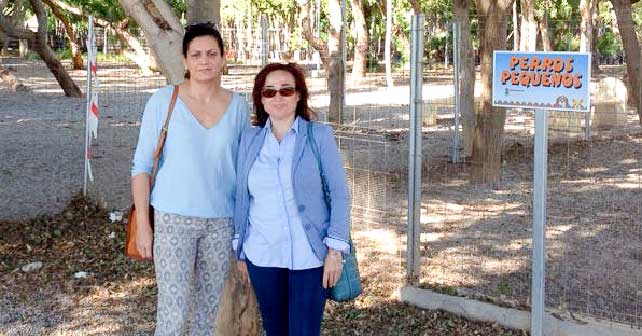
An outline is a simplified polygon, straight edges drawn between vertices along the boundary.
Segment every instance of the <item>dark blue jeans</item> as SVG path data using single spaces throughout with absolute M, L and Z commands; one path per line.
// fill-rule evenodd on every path
M 264 328 L 268 336 L 319 336 L 327 292 L 322 286 L 323 267 L 303 270 L 291 270 L 283 268 L 259 267 L 246 260 L 249 276 L 257 298 Z

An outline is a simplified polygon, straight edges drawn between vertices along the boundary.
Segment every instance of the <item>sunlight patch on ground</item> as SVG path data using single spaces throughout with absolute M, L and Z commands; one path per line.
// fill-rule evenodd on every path
M 524 262 L 526 261 L 521 257 L 505 257 L 500 259 L 488 259 L 484 261 L 481 267 L 483 271 L 487 273 L 502 274 L 516 273 L 525 268 L 531 266 Z
M 630 181 L 632 182 L 626 182 L 616 183 L 615 186 L 621 189 L 640 189 L 641 185 L 640 182 Z
M 498 246 L 498 249 L 502 251 L 509 252 L 517 252 L 521 251 L 524 247 L 530 248 L 531 243 L 531 239 L 529 238 L 526 238 L 522 239 L 514 239 L 502 246 Z
M 576 226 L 574 225 L 557 225 L 553 227 L 548 226 L 546 234 L 550 238 L 554 238 L 559 235 L 563 234 L 572 229 Z
M 460 221 L 466 219 L 466 216 L 462 215 L 455 215 L 453 214 L 445 215 L 425 214 L 421 214 L 421 224 L 439 224 L 447 221 L 450 222 L 455 222 Z
M 361 239 L 367 239 L 371 241 L 375 250 L 389 254 L 395 255 L 399 252 L 397 247 L 398 241 L 395 232 L 390 230 L 380 229 L 368 229 L 370 230 L 357 231 L 355 236 Z
M 639 162 L 638 160 L 630 158 L 626 159 L 624 159 L 619 161 L 619 164 L 635 164 Z
M 580 172 L 589 174 L 593 173 L 608 172 L 609 170 L 609 168 L 603 167 L 589 167 L 587 168 L 579 169 Z M 576 180 L 574 181 L 571 182 L 580 182 Z

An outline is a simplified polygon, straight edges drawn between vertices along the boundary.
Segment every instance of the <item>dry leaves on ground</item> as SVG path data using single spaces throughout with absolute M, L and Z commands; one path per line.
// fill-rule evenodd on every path
M 156 290 L 151 263 L 132 262 L 123 256 L 124 226 L 121 222 L 111 223 L 108 212 L 88 200 L 76 195 L 64 211 L 57 215 L 20 221 L 0 222 L 0 291 L 4 293 L 0 301 L 0 333 L 19 335 L 116 335 L 149 334 L 153 329 Z M 525 332 L 508 330 L 491 323 L 471 322 L 450 313 L 423 310 L 394 301 L 379 288 L 391 286 L 364 279 L 364 296 L 358 302 L 369 302 L 366 306 L 357 302 L 339 304 L 330 302 L 326 308 L 323 335 L 475 335 L 510 336 L 525 335 Z M 42 262 L 41 268 L 25 272 L 21 268 L 33 262 Z M 86 272 L 84 279 L 79 272 Z

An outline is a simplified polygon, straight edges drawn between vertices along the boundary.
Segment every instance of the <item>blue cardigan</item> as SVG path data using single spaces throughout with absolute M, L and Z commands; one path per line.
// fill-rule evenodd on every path
M 331 127 L 313 122 L 312 132 L 318 147 L 321 161 L 331 198 L 331 210 L 327 207 L 324 197 L 320 173 L 318 167 L 317 160 L 313 153 L 308 140 L 307 129 L 309 122 L 300 118 L 298 124 L 298 134 L 296 140 L 292 169 L 293 189 L 298 208 L 307 238 L 316 256 L 323 261 L 327 252 L 327 246 L 323 243 L 323 239 L 329 237 L 349 243 L 349 233 L 350 211 L 349 192 L 343 162 L 338 150 Z M 237 250 L 238 259 L 246 259 L 242 249 L 248 231 L 250 195 L 248 187 L 248 178 L 249 172 L 263 145 L 266 133 L 266 129 L 262 127 L 245 128 L 241 136 L 237 161 L 237 184 L 234 217 L 235 238 L 238 237 Z

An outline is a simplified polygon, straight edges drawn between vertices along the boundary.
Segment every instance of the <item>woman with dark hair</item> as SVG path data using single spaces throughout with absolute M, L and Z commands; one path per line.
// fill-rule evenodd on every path
M 242 278 L 251 281 L 258 301 L 264 327 L 268 336 L 299 335 L 319 335 L 327 289 L 335 285 L 342 271 L 342 254 L 349 251 L 349 195 L 343 163 L 330 127 L 312 122 L 314 115 L 308 106 L 308 92 L 303 72 L 296 64 L 268 64 L 256 76 L 252 95 L 256 114 L 255 127 L 246 129 L 241 136 L 237 166 L 237 189 L 234 219 L 235 233 L 233 245 L 239 259 L 238 267 Z M 328 186 L 330 203 L 326 202 L 322 178 Z M 319 165 L 324 169 L 321 177 Z
M 137 212 L 139 242 L 138 247 L 145 257 L 153 256 L 158 287 L 157 320 L 155 335 L 183 335 L 190 307 L 194 306 L 190 329 L 191 335 L 212 335 L 217 312 L 231 253 L 236 169 L 235 165 L 240 134 L 249 125 L 247 104 L 242 97 L 221 87 L 221 75 L 224 64 L 224 45 L 220 34 L 209 22 L 186 27 L 182 48 L 186 70 L 185 82 L 177 86 L 167 86 L 154 93 L 147 103 L 143 114 L 138 143 L 134 156 L 132 172 L 132 191 Z M 153 188 L 150 188 L 149 178 L 153 168 L 154 153 L 161 130 L 168 119 L 167 134 Z M 148 218 L 150 203 L 154 208 L 154 228 L 153 232 Z M 175 104 L 172 113 L 168 113 L 173 100 Z

